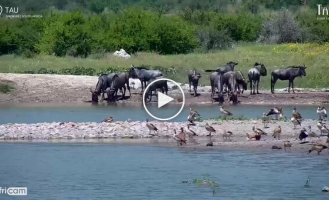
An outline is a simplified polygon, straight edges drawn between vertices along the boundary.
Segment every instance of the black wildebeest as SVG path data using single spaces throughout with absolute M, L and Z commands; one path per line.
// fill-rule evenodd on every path
M 305 69 L 306 69 L 305 65 L 303 66 L 291 66 L 284 69 L 280 69 L 274 70 L 271 74 L 271 92 L 274 93 L 274 88 L 275 84 L 278 79 L 283 80 L 289 80 L 288 91 L 290 94 L 290 86 L 292 89 L 293 93 L 295 93 L 294 88 L 294 79 L 299 76 L 302 77 L 302 76 L 306 76 L 306 72 Z
M 157 79 L 151 79 L 149 82 L 149 84 L 151 84 L 148 89 L 145 93 L 145 100 L 148 102 L 152 100 L 153 92 L 156 92 L 158 89 L 163 93 L 167 94 L 168 92 L 168 87 L 167 80 L 159 80 L 153 83 L 151 83 Z
M 236 78 L 238 93 L 242 93 L 245 91 L 243 90 L 247 90 L 247 82 L 244 76 L 241 71 L 236 71 Z
M 201 74 L 195 70 L 190 70 L 188 74 L 189 88 L 189 92 L 191 92 L 191 85 L 193 85 L 194 95 L 195 96 L 197 96 L 197 88 L 200 77 L 201 79 Z
M 134 67 L 133 64 L 129 71 L 129 77 L 133 78 L 137 78 L 141 81 L 142 93 L 145 87 L 146 89 L 147 83 L 147 82 L 158 77 L 163 76 L 162 72 L 158 70 L 152 70 L 141 67 Z
M 98 97 L 101 93 L 101 101 L 105 100 L 104 99 L 104 94 L 106 93 L 106 89 L 111 86 L 110 85 L 113 77 L 116 73 L 111 73 L 109 74 L 103 74 L 99 76 L 98 81 L 96 85 L 95 90 L 90 89 L 90 90 L 92 94 L 92 102 L 98 102 Z M 109 99 L 109 96 L 108 97 Z
M 238 103 L 237 92 L 237 86 L 238 88 L 237 79 L 237 73 L 233 71 L 231 71 L 224 73 L 222 76 L 222 85 L 226 85 L 228 89 L 228 97 L 230 101 L 232 100 L 234 104 Z M 222 86 L 221 88 L 223 88 Z
M 125 97 L 125 93 L 127 88 L 129 92 L 129 96 L 131 96 L 130 88 L 129 83 L 129 77 L 127 73 L 123 72 L 122 73 L 116 74 L 113 77 L 110 86 L 107 88 L 108 100 L 115 100 L 117 92 L 120 89 L 122 93 L 122 99 L 126 98 Z
M 259 88 L 260 76 L 266 76 L 267 74 L 267 70 L 264 64 L 258 63 L 257 62 L 253 65 L 255 66 L 248 71 L 248 76 L 250 84 L 250 94 L 256 94 L 255 91 L 255 87 L 257 87 L 257 94 L 259 94 Z
M 239 64 L 236 62 L 231 61 L 225 64 L 225 65 L 220 67 L 215 70 L 205 70 L 205 72 L 217 72 L 221 74 L 223 74 L 229 71 L 234 71 L 235 66 Z

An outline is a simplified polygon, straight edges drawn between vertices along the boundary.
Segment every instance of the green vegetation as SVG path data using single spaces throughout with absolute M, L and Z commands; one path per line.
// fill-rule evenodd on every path
M 60 57 L 45 55 L 39 55 L 33 58 L 27 58 L 22 56 L 8 55 L 0 56 L 0 72 L 22 73 L 27 72 L 34 73 L 85 74 L 89 75 L 92 74 L 96 75 L 103 72 L 123 71 L 129 68 L 131 64 L 139 66 L 146 65 L 162 70 L 168 77 L 184 83 L 187 83 L 187 70 L 194 68 L 199 70 L 210 69 L 214 69 L 218 66 L 232 60 L 240 64 L 235 68 L 240 71 L 246 76 L 248 71 L 256 61 L 264 63 L 268 70 L 268 76 L 261 78 L 261 88 L 270 89 L 270 72 L 276 69 L 298 64 L 304 64 L 308 67 L 306 68 L 307 76 L 302 78 L 296 78 L 295 87 L 316 88 L 323 88 L 329 86 L 329 80 L 327 76 L 329 61 L 329 42 L 321 45 L 315 44 L 292 44 L 271 45 L 253 44 L 241 44 L 232 49 L 225 50 L 208 53 L 195 53 L 175 55 L 161 55 L 154 53 L 138 53 L 128 60 L 119 58 L 106 54 L 101 58 L 93 58 L 93 56 L 85 58 L 77 58 L 69 56 L 64 57 Z M 201 84 L 209 85 L 208 73 L 202 72 Z M 288 83 L 279 80 L 276 87 L 287 87 Z
M 0 93 L 8 93 L 15 89 L 13 86 L 7 83 L 0 82 Z

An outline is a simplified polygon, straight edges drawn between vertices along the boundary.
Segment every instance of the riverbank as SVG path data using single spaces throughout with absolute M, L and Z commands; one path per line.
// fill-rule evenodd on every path
M 8 124 L 0 125 L 0 142 L 22 142 L 79 143 L 115 143 L 138 144 L 153 144 L 169 146 L 177 146 L 177 142 L 173 137 L 175 128 L 178 133 L 182 126 L 187 132 L 187 124 L 183 122 L 159 122 L 155 121 L 151 122 L 160 130 L 154 135 L 153 131 L 150 135 L 145 122 L 133 121 L 119 121 L 109 123 L 104 122 L 100 123 L 92 122 L 79 123 L 67 122 L 40 123 L 32 124 Z M 325 143 L 327 137 L 311 137 L 307 138 L 308 143 L 304 144 L 300 144 L 300 140 L 298 138 L 301 128 L 293 129 L 291 122 L 278 121 L 274 121 L 270 124 L 270 128 L 263 128 L 263 123 L 259 120 L 235 120 L 225 121 L 206 120 L 208 121 L 199 122 L 194 126 L 189 128 L 198 134 L 198 136 L 188 137 L 187 142 L 183 147 L 201 148 L 206 148 L 206 144 L 212 141 L 215 148 L 224 148 L 233 149 L 244 148 L 271 149 L 274 145 L 283 148 L 283 141 L 289 140 L 292 144 L 292 148 L 288 151 L 306 152 L 311 148 L 310 144 L 318 142 Z M 246 133 L 253 134 L 252 127 L 261 128 L 268 134 L 262 136 L 260 141 L 256 141 L 248 139 Z M 320 135 L 320 132 L 316 128 L 316 120 L 305 120 L 302 127 L 313 126 L 315 134 Z M 272 136 L 273 130 L 280 125 L 282 128 L 282 134 L 280 140 L 274 139 Z M 215 128 L 216 132 L 210 139 L 205 128 L 206 122 Z M 225 130 L 234 132 L 230 140 L 222 138 Z
M 5 93 L 0 93 L 0 103 L 27 103 L 45 103 L 58 104 L 63 103 L 82 104 L 91 100 L 90 88 L 94 88 L 99 77 L 93 76 L 59 75 L 33 74 L 24 74 L 0 73 L 0 82 L 9 84 L 15 88 L 11 92 Z M 296 89 L 296 94 L 290 94 L 283 89 L 278 89 L 275 94 L 272 94 L 268 91 L 261 91 L 262 94 L 256 95 L 250 95 L 248 90 L 243 93 L 239 98 L 242 104 L 285 105 L 308 105 L 313 104 L 317 105 L 329 103 L 329 92 L 322 91 L 311 89 Z M 186 97 L 186 104 L 211 104 L 212 102 L 210 95 L 210 86 L 199 87 L 200 96 L 195 97 L 189 94 L 187 85 L 183 85 L 183 89 Z M 118 103 L 122 102 L 135 104 L 140 103 L 142 98 L 140 94 L 140 88 L 132 89 L 132 96 L 128 99 L 118 101 Z M 170 92 L 175 93 L 175 91 L 168 91 Z

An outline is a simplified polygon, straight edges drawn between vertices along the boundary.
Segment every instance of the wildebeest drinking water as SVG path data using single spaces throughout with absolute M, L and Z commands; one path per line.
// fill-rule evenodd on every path
M 267 70 L 264 64 L 258 63 L 257 62 L 253 65 L 255 66 L 248 71 L 248 76 L 250 84 L 250 94 L 256 94 L 255 91 L 255 87 L 257 87 L 257 94 L 259 94 L 259 88 L 260 76 L 266 76 L 267 74 Z
M 142 91 L 142 93 L 145 87 L 146 89 L 147 83 L 147 82 L 158 77 L 163 76 L 162 72 L 158 70 L 152 70 L 141 67 L 134 67 L 133 64 L 129 71 L 129 77 L 133 78 L 137 78 L 141 81 Z
M 106 93 L 106 89 L 111 86 L 110 85 L 113 77 L 116 73 L 111 73 L 109 74 L 103 74 L 99 76 L 98 81 L 96 85 L 95 90 L 90 89 L 90 90 L 92 94 L 92 102 L 98 102 L 98 97 L 101 93 L 101 101 L 105 100 L 104 99 L 104 94 Z M 108 97 L 109 99 L 109 96 Z
M 121 73 L 115 74 L 113 77 L 110 85 L 108 89 L 107 87 L 108 99 L 109 100 L 115 100 L 117 92 L 120 89 L 122 93 L 122 99 L 126 98 L 125 97 L 126 88 L 127 88 L 129 92 L 129 96 L 131 96 L 130 88 L 129 83 L 129 76 L 127 73 L 123 72 Z
M 197 88 L 200 77 L 201 79 L 201 74 L 195 70 L 190 70 L 188 74 L 189 88 L 190 93 L 191 91 L 191 85 L 193 86 L 194 94 L 194 96 L 197 96 Z
M 303 66 L 291 66 L 284 69 L 278 69 L 273 71 L 271 75 L 271 92 L 274 93 L 274 88 L 275 84 L 278 79 L 283 80 L 289 80 L 288 91 L 290 94 L 290 86 L 292 89 L 293 93 L 295 93 L 294 90 L 294 79 L 299 76 L 302 77 L 302 76 L 306 76 L 306 72 L 305 69 L 306 69 L 305 65 Z
M 153 92 L 157 93 L 155 92 L 158 90 L 159 90 L 163 93 L 167 94 L 168 92 L 168 87 L 167 80 L 159 80 L 157 81 L 156 80 L 158 79 L 151 79 L 149 82 L 149 84 L 155 80 L 157 82 L 152 83 L 152 85 L 150 85 L 148 89 L 145 93 L 145 98 L 146 102 L 150 102 L 152 99 L 153 94 L 154 96 Z

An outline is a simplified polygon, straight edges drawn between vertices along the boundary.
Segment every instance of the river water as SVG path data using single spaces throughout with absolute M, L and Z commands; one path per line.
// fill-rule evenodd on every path
M 9 123 L 26 123 L 49 122 L 60 122 L 64 121 L 79 122 L 97 122 L 102 121 L 105 117 L 112 116 L 116 120 L 134 120 L 143 121 L 147 118 L 150 118 L 141 105 L 135 106 L 122 104 L 114 105 L 53 105 L 41 104 L 39 105 L 0 105 L 0 124 Z M 267 112 L 271 107 L 266 105 L 240 105 L 236 106 L 224 107 L 231 111 L 234 115 L 236 117 L 251 119 L 257 119 L 261 117 L 263 112 Z M 217 104 L 205 105 L 191 106 L 200 113 L 203 119 L 216 118 L 220 116 L 219 109 Z M 318 107 L 314 105 L 309 105 L 305 106 L 297 106 L 297 109 L 305 119 L 317 119 L 316 108 Z M 184 110 L 174 119 L 171 121 L 186 121 L 189 111 L 189 107 L 185 106 Z M 178 106 L 173 105 L 160 108 L 162 113 L 175 113 Z M 283 106 L 284 113 L 289 119 L 294 106 L 287 106 Z M 150 108 L 152 113 L 156 113 L 158 107 L 154 106 Z
M 0 199 L 31 199 L 35 200 L 70 199 L 95 199 L 99 200 L 112 199 L 156 200 L 169 199 L 262 199 L 329 199 L 329 193 L 321 192 L 322 187 L 329 184 L 329 162 L 326 156 L 310 156 L 303 154 L 295 154 L 269 150 L 262 151 L 254 150 L 244 151 L 240 150 L 200 149 L 129 145 L 101 144 L 40 144 L 36 143 L 28 144 L 0 144 L 0 187 L 21 186 L 28 188 L 28 196 L 18 198 L 0 194 Z M 190 180 L 206 178 L 216 182 L 220 185 L 214 195 L 211 188 L 194 185 Z M 311 186 L 305 189 L 304 184 L 309 176 Z

